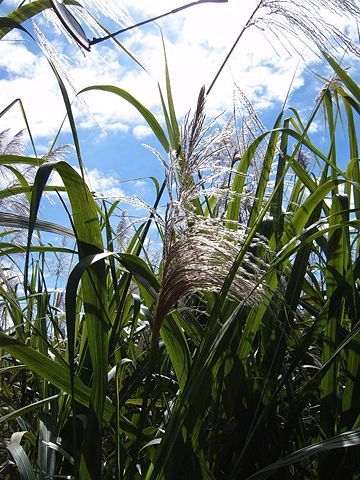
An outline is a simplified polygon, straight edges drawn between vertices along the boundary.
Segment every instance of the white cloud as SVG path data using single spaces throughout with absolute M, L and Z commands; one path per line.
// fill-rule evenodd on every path
M 152 131 L 147 125 L 138 125 L 133 128 L 133 133 L 136 139 L 141 140 L 151 135 Z
M 96 168 L 87 171 L 86 179 L 88 184 L 89 188 L 96 193 L 96 195 L 115 198 L 124 197 L 124 192 L 119 186 L 119 180 L 113 175 L 109 174 L 105 174 Z
M 321 128 L 319 122 L 314 120 L 315 121 L 312 121 L 308 130 L 308 133 L 315 133 L 319 132 L 320 128 Z
M 36 55 L 31 52 L 21 43 L 17 44 L 9 42 L 1 42 L 2 55 L 0 57 L 0 68 L 6 69 L 11 74 L 20 75 L 26 78 L 31 78 L 35 69 L 37 59 Z M 13 35 L 12 37 L 15 42 L 19 41 L 21 37 L 18 35 Z

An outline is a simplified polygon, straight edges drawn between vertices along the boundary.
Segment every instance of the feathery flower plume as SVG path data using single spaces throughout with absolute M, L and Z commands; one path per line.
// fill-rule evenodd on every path
M 186 119 L 182 134 L 182 144 L 181 153 L 171 153 L 169 163 L 164 161 L 169 198 L 169 202 L 165 217 L 162 273 L 154 323 L 154 333 L 157 334 L 165 317 L 175 303 L 190 292 L 198 291 L 209 292 L 219 292 L 236 258 L 243 247 L 247 232 L 246 226 L 239 224 L 237 230 L 228 228 L 221 216 L 212 217 L 203 215 L 198 209 L 202 199 L 211 197 L 221 201 L 223 196 L 232 194 L 228 188 L 217 189 L 209 186 L 226 171 L 232 171 L 220 161 L 231 134 L 227 128 L 224 132 L 212 133 L 211 125 L 204 125 L 205 89 L 202 88 L 195 114 L 191 122 Z M 230 288 L 230 296 L 251 306 L 259 302 L 265 291 L 265 286 L 261 280 L 267 268 L 266 262 L 252 253 L 260 246 L 267 249 L 262 237 L 256 236 L 247 252 Z
M 258 5 L 257 15 L 253 19 L 251 24 L 266 32 L 268 31 L 278 39 L 286 49 L 288 43 L 292 49 L 295 44 L 290 40 L 293 38 L 300 39 L 303 43 L 307 43 L 310 48 L 315 45 L 319 50 L 329 50 L 330 48 L 347 50 L 360 57 L 360 49 L 353 40 L 333 24 L 328 22 L 327 17 L 330 18 L 351 18 L 352 22 L 360 22 L 360 7 L 358 2 L 351 0 L 261 0 Z M 303 37 L 299 37 L 299 32 L 303 33 Z M 280 41 L 282 36 L 285 41 Z
M 22 155 L 24 151 L 26 143 L 25 134 L 25 130 L 22 130 L 12 136 L 10 128 L 0 132 L 0 154 L 7 155 Z M 29 212 L 29 205 L 26 197 L 23 193 L 22 195 L 11 196 L 11 198 L 6 197 L 0 200 L 0 208 L 2 212 L 10 213 L 27 216 Z M 19 181 L 13 170 L 4 166 L 0 167 L 0 187 L 3 189 L 19 186 Z M 18 165 L 17 170 L 28 182 L 31 182 L 35 175 L 35 171 L 33 167 L 19 167 Z
M 258 0 L 256 6 L 243 27 L 209 86 L 207 93 L 208 95 L 211 91 L 237 45 L 248 28 L 254 26 L 263 32 L 265 37 L 268 38 L 268 33 L 273 36 L 288 53 L 296 51 L 302 58 L 302 53 L 297 50 L 296 45 L 299 41 L 319 55 L 319 50 L 328 51 L 332 49 L 351 52 L 360 57 L 360 49 L 356 43 L 331 21 L 337 18 L 350 18 L 353 24 L 359 25 L 360 17 L 360 7 L 358 1 L 352 0 Z M 353 32 L 353 36 L 358 36 L 358 32 Z M 327 21 L 328 16 L 332 16 L 331 20 Z

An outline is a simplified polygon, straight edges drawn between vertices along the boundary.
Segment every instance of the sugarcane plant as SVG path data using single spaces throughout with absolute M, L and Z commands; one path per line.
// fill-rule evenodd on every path
M 1 256 L 0 395 L 0 474 L 3 478 L 156 479 L 360 478 L 359 352 L 360 338 L 359 257 L 360 181 L 357 121 L 360 110 L 360 88 L 345 69 L 324 50 L 321 54 L 333 71 L 314 101 L 312 115 L 304 120 L 296 107 L 281 109 L 272 128 L 247 135 L 254 119 L 250 108 L 242 123 L 230 119 L 222 129 L 206 117 L 206 89 L 202 87 L 194 112 L 179 123 L 172 96 L 170 76 L 165 52 L 165 90 L 158 88 L 166 126 L 160 124 L 153 113 L 126 91 L 111 85 L 91 85 L 79 93 L 99 91 L 118 96 L 138 110 L 153 132 L 159 147 L 152 150 L 164 166 L 164 180 L 152 178 L 155 192 L 154 205 L 145 205 L 149 218 L 133 226 L 131 238 L 119 243 L 115 220 L 120 201 L 97 200 L 86 184 L 77 127 L 66 85 L 55 63 L 49 60 L 65 104 L 80 170 L 55 154 L 26 156 L 9 148 L 0 154 L 0 167 L 16 174 L 12 185 L 0 191 L 0 202 L 22 200 L 30 215 L 12 216 L 1 208 Z M 40 201 L 48 191 L 67 196 L 62 205 L 69 215 L 71 229 L 39 220 Z M 63 255 L 71 260 L 64 284 L 50 289 L 46 262 Z M 1 36 L 27 17 L 49 6 L 48 2 L 31 2 L 0 23 Z M 154 225 L 163 243 L 159 262 L 152 262 L 146 247 Z M 43 244 L 42 230 L 67 236 L 72 246 Z M 321 123 L 328 136 L 326 147 L 318 148 L 311 126 Z M 62 179 L 57 187 L 48 180 L 53 171 Z M 31 178 L 21 173 L 29 165 L 37 172 Z M 347 138 L 339 151 L 338 137 L 340 131 Z M 279 2 L 259 2 L 260 11 Z M 9 242 L 15 230 L 27 233 Z M 15 102 L 0 113 L 4 117 Z M 160 207 L 162 201 L 167 203 L 165 213 Z

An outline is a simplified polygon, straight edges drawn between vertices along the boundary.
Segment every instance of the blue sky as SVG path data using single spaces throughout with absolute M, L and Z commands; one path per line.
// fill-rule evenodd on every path
M 164 63 L 160 27 L 164 35 L 177 114 L 180 121 L 190 108 L 195 108 L 198 92 L 203 84 L 208 86 L 258 1 L 229 0 L 228 3 L 199 5 L 151 24 L 122 35 L 119 39 L 146 67 L 148 71 L 142 69 L 110 40 L 93 47 L 89 54 L 71 42 L 52 14 L 37 16 L 36 23 L 50 43 L 50 48 L 62 55 L 57 64 L 62 70 L 70 97 L 74 99 L 76 92 L 89 85 L 112 84 L 127 90 L 163 121 L 156 82 L 164 83 Z M 321 84 L 307 68 L 306 64 L 321 75 L 330 76 L 330 70 L 323 66 L 314 52 L 289 32 L 278 39 L 265 29 L 261 16 L 267 14 L 264 10 L 258 18 L 258 25 L 248 29 L 241 40 L 207 100 L 207 110 L 209 117 L 232 111 L 235 84 L 241 89 L 252 103 L 265 125 L 270 128 L 291 84 L 291 91 L 288 104 L 295 107 L 307 118 Z M 153 175 L 161 179 L 163 172 L 159 160 L 142 145 L 148 144 L 160 150 L 160 146 L 137 111 L 123 100 L 108 93 L 88 92 L 73 103 L 83 157 L 88 173 L 88 181 L 92 190 L 114 198 L 123 195 L 136 195 L 152 204 L 154 189 L 148 177 Z M 64 118 L 65 110 L 55 77 L 39 47 L 25 35 L 16 32 L 7 36 L 0 44 L 0 111 L 17 97 L 22 98 L 39 155 L 47 152 Z M 182 5 L 183 1 L 140 0 L 133 2 L 129 0 L 100 2 L 85 0 L 81 2 L 111 30 L 164 12 Z M 25 127 L 20 111 L 17 107 L 0 119 L 0 131 L 10 127 L 14 133 Z M 352 18 L 333 16 L 325 9 L 321 14 L 326 21 L 332 22 L 351 36 L 357 31 Z M 0 15 L 6 15 L 20 3 L 13 0 L 4 0 L 0 5 Z M 56 144 L 72 143 L 67 121 Z M 321 144 L 323 134 L 320 123 L 313 133 Z M 356 75 L 356 63 L 351 55 L 346 61 Z M 47 206 L 46 211 L 51 218 L 56 218 L 54 207 Z M 75 155 L 71 152 L 66 159 L 76 166 Z M 33 25 L 27 23 L 26 27 L 33 31 Z M 102 15 L 98 3 L 102 4 Z

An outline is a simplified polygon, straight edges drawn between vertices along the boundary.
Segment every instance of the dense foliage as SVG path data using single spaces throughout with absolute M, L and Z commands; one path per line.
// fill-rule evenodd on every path
M 1 167 L 17 172 L 18 183 L 0 191 L 0 200 L 23 198 L 25 212 L 0 212 L 1 233 L 0 414 L 0 477 L 29 479 L 68 478 L 93 479 L 253 479 L 257 478 L 360 479 L 360 325 L 359 258 L 360 179 L 357 125 L 360 108 L 360 89 L 348 74 L 328 53 L 322 53 L 335 74 L 318 94 L 311 117 L 305 121 L 295 108 L 280 112 L 272 129 L 244 139 L 250 123 L 243 123 L 241 134 L 227 127 L 221 132 L 205 119 L 205 93 L 202 89 L 194 114 L 180 128 L 175 113 L 168 71 L 166 66 L 166 92 L 161 94 L 166 128 L 161 127 L 154 115 L 128 93 L 114 86 L 91 86 L 87 90 L 100 89 L 131 103 L 145 118 L 161 145 L 165 174 L 164 184 L 154 179 L 158 197 L 149 210 L 149 219 L 121 246 L 112 219 L 119 203 L 96 202 L 81 174 L 64 161 L 20 155 L 11 151 L 10 144 L 0 152 Z M 37 219 L 41 198 L 48 189 L 66 193 L 71 217 L 72 230 Z M 49 288 L 46 272 L 47 259 L 58 255 L 73 256 L 75 264 L 67 276 L 66 290 Z M 163 241 L 163 256 L 157 265 L 150 260 L 145 247 L 151 224 L 155 224 Z M 35 242 L 34 232 L 43 230 L 66 235 L 74 240 L 74 249 Z M 67 110 L 80 166 L 84 168 L 76 127 L 65 85 L 52 63 Z M 328 137 L 326 152 L 316 146 L 310 132 L 314 122 L 325 124 Z M 24 266 L 24 279 L 12 278 L 9 260 Z M 1 37 L 23 17 L 14 17 L 0 24 Z M 58 188 L 48 185 L 51 172 L 55 170 L 64 184 Z M 166 192 L 169 200 L 165 216 L 156 211 Z M 18 228 L 26 228 L 27 237 L 10 237 Z M 347 136 L 340 152 L 337 146 L 339 131 Z M 24 166 L 34 169 L 35 177 L 25 175 Z M 0 113 L 5 116 L 11 105 Z

